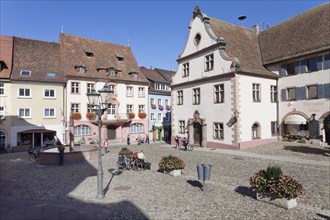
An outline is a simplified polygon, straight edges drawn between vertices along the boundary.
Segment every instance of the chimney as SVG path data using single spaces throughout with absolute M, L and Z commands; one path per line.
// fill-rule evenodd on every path
M 252 25 L 252 29 L 257 36 L 259 33 L 259 25 L 257 24 L 253 26 Z

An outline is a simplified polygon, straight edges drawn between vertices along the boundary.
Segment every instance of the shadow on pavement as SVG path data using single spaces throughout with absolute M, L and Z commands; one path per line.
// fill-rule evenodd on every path
M 289 150 L 295 152 L 303 153 L 308 154 L 315 154 L 327 156 L 329 157 L 330 155 L 330 148 L 326 147 L 323 148 L 325 149 L 319 148 L 317 148 L 305 146 L 284 146 L 283 150 Z
M 200 188 L 203 192 L 203 189 L 204 191 L 203 186 L 199 181 L 193 180 L 187 180 L 187 184 L 188 182 L 191 186 Z
M 235 189 L 235 193 L 236 192 L 244 196 L 248 196 L 255 199 L 256 197 L 256 193 L 249 188 L 250 187 L 243 186 L 239 186 Z
M 123 171 L 115 169 L 111 168 L 113 169 L 108 169 L 108 172 L 111 173 L 111 177 L 109 181 L 104 189 L 104 195 L 106 195 L 107 191 L 108 193 L 109 187 L 114 176 L 118 175 L 118 176 L 122 174 L 123 172 Z

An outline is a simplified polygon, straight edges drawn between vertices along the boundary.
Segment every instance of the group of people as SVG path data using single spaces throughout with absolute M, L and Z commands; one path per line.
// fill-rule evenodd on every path
M 187 150 L 188 144 L 188 140 L 185 136 L 182 141 L 182 146 L 186 147 L 185 148 L 185 150 Z M 175 148 L 179 148 L 180 150 L 180 137 L 177 135 L 175 138 L 176 145 Z

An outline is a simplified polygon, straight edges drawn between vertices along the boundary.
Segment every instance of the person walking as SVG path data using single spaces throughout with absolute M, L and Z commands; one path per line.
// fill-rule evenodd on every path
M 130 145 L 130 137 L 131 136 L 127 135 L 127 145 Z
M 175 148 L 179 148 L 180 147 L 179 144 L 179 138 L 178 134 L 175 138 L 176 145 Z
M 146 136 L 146 142 L 144 142 L 149 144 L 150 142 L 149 141 L 149 137 L 147 133 Z
M 108 152 L 107 148 L 108 150 L 108 140 L 106 137 L 103 143 L 104 154 L 107 154 Z

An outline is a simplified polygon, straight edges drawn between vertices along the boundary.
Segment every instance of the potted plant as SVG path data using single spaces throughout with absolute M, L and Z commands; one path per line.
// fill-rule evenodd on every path
M 133 155 L 133 151 L 129 149 L 126 147 L 122 148 L 119 152 L 118 155 L 123 156 L 124 156 L 124 155 L 128 157 L 132 155 Z
M 156 109 L 156 104 L 151 104 L 151 108 L 154 109 Z
M 131 112 L 130 112 L 128 113 L 127 114 L 128 118 L 131 119 L 135 118 L 135 113 Z
M 81 113 L 77 112 L 72 112 L 72 114 L 71 114 L 73 119 L 76 120 L 80 120 L 81 118 Z
M 138 115 L 139 118 L 142 119 L 146 118 L 146 116 L 147 116 L 145 112 L 140 112 Z
M 168 156 L 164 156 L 162 157 L 160 162 L 159 163 L 159 169 L 164 172 L 167 173 L 169 173 L 174 176 L 181 175 L 181 170 L 184 169 L 185 165 L 185 160 L 184 162 L 181 158 L 174 156 L 170 155 Z
M 158 106 L 159 110 L 161 110 L 161 111 L 165 108 L 161 105 Z
M 88 112 L 87 111 L 86 116 L 89 120 L 95 120 L 96 118 L 96 114 L 93 112 Z
M 305 188 L 302 183 L 286 175 L 283 175 L 280 167 L 276 166 L 270 166 L 265 170 L 261 170 L 251 177 L 250 178 L 250 182 L 252 190 L 257 192 L 257 199 L 260 200 L 277 205 L 281 207 L 289 209 L 293 208 L 297 206 L 296 198 L 305 194 Z
M 166 110 L 169 110 L 167 111 L 171 110 L 171 106 L 167 105 L 166 106 Z

